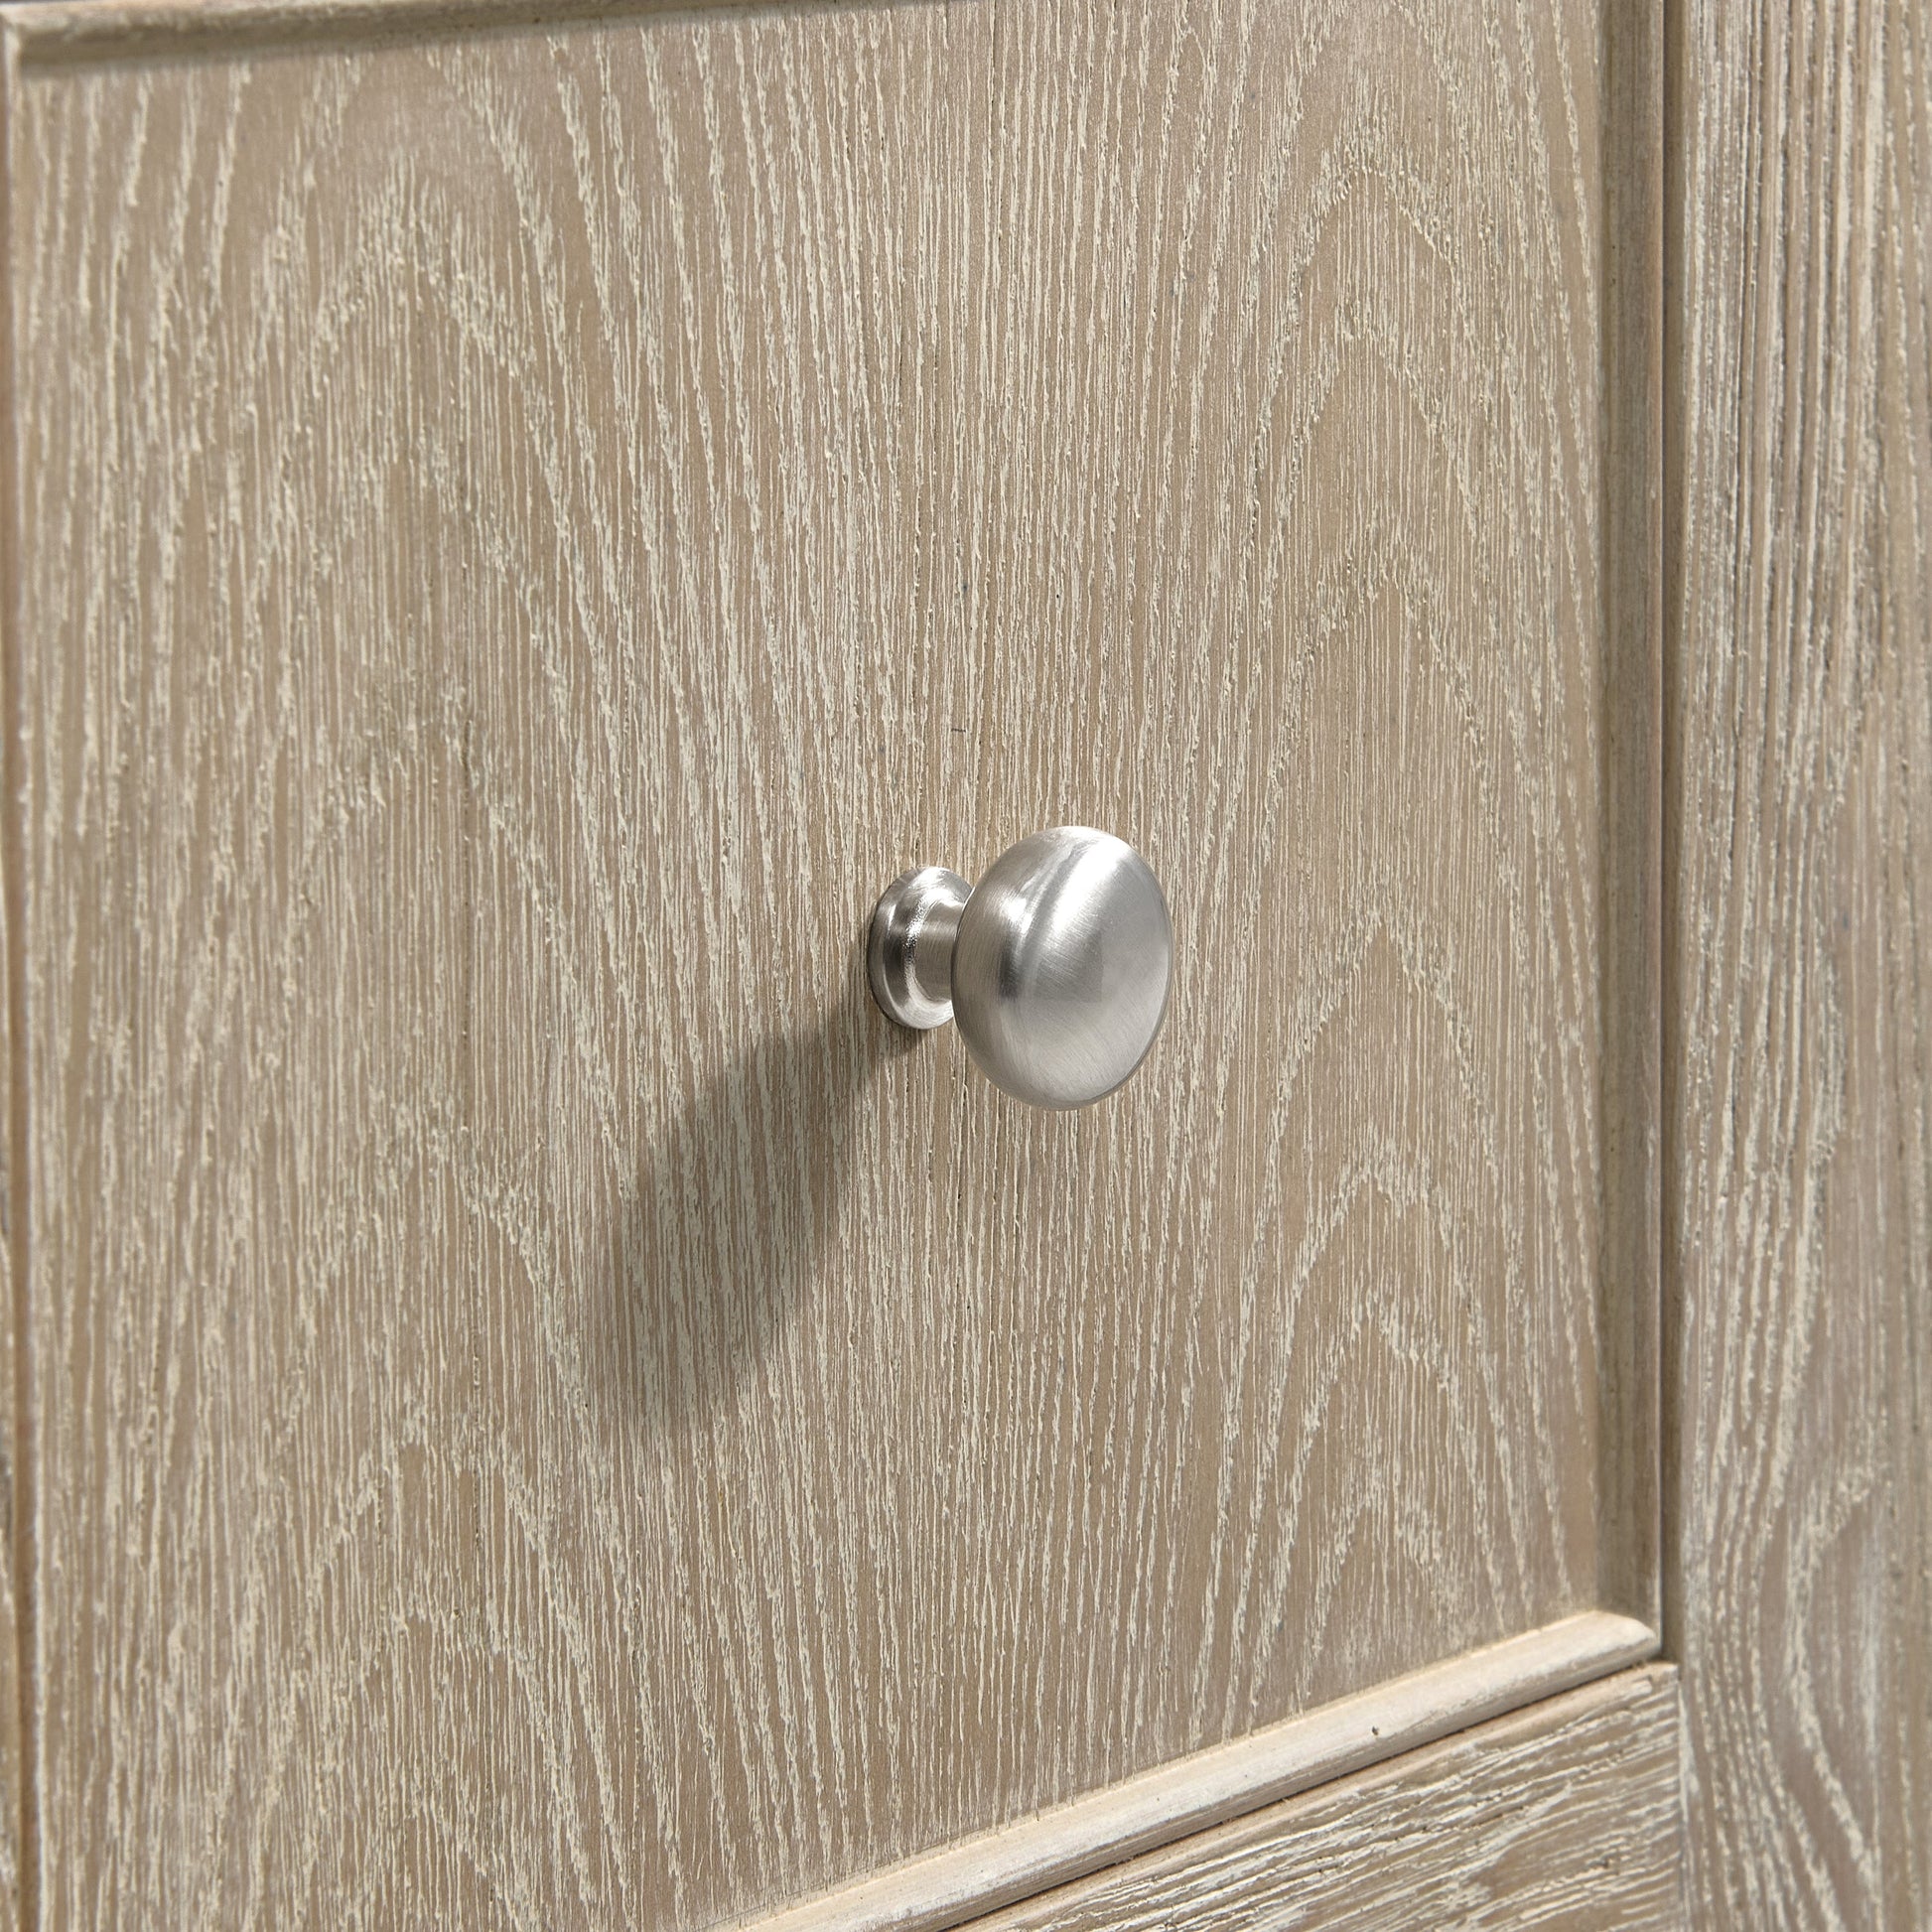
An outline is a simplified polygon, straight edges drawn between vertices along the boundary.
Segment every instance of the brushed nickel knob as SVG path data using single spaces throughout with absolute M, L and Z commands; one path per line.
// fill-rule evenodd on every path
M 1081 1107 L 1112 1092 L 1136 1071 L 1166 1018 L 1173 939 L 1165 896 L 1143 857 L 1117 837 L 1084 827 L 1062 826 L 1023 839 L 998 859 L 975 887 L 943 867 L 908 871 L 885 891 L 872 915 L 867 963 L 874 997 L 887 1015 L 908 1029 L 931 1029 L 955 1018 L 970 1056 L 999 1087 L 1022 1101 L 1053 1109 Z

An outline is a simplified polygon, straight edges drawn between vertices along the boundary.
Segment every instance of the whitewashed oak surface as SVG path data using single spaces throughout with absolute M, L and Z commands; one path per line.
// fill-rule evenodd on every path
M 16 1294 L 15 1259 L 20 1233 L 16 1192 L 20 1088 L 14 1080 L 14 1012 L 11 985 L 6 1014 L 0 1018 L 0 1069 L 5 1070 L 7 1101 L 0 1116 L 0 1270 L 7 1319 L 0 1319 L 0 1535 L 4 1535 L 4 1562 L 0 1562 L 0 1922 L 19 1923 L 23 1918 L 22 1850 L 30 1841 L 26 1783 L 23 1775 L 24 1743 L 21 1674 L 31 1643 L 32 1623 L 23 1613 L 30 1599 L 19 1584 L 26 1572 L 21 1556 L 29 1504 L 21 1480 L 17 1333 L 23 1310 Z M 0 891 L 0 942 L 11 937 L 12 894 Z M 7 518 L 0 508 L 0 568 L 10 556 L 4 534 Z M 17 874 L 11 870 L 17 848 L 0 843 L 9 863 L 9 887 Z M 0 943 L 0 952 L 11 961 L 12 949 Z
M 1679 1770 L 1681 1713 L 1675 1669 L 1653 1666 L 1612 1677 L 1494 1721 L 976 1923 L 975 1932 L 1404 1932 L 1421 1927 L 1580 1932 L 1683 1932 L 1687 1908 Z
M 1684 1669 L 1692 1890 L 1699 1925 L 1815 1928 L 1932 1925 L 1932 26 L 1918 0 L 1837 0 L 1819 6 L 1705 0 L 1676 10 L 1671 140 L 1680 160 L 1682 221 L 1671 248 L 1672 485 L 1670 963 L 1667 1109 L 1670 1560 L 1665 1637 Z
M 18 22 L 7 111 L 15 458 L 13 947 L 21 1054 L 29 1894 L 50 1925 L 697 1925 L 776 1903 L 1574 1608 L 1643 1593 L 1645 1437 L 1605 1433 L 1640 1397 L 1648 1279 L 1625 1278 L 1629 1094 L 1644 1033 L 1628 769 L 1639 627 L 1607 617 L 1623 424 L 1605 226 L 1604 26 L 1595 8 L 906 3 L 131 58 L 58 60 Z M 1179 973 L 1168 1036 L 1130 1091 L 1074 1119 L 1015 1109 L 944 1039 L 897 1038 L 866 1006 L 856 943 L 875 891 L 913 860 L 977 869 L 1017 835 L 1067 818 L 1116 828 L 1151 854 L 1175 907 Z

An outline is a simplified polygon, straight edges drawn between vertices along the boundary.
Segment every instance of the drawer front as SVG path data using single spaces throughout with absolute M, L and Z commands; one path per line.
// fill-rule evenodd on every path
M 1587 1608 L 1651 1614 L 1650 664 L 1643 209 L 1605 189 L 1642 134 L 1597 4 L 1477 23 L 1463 7 L 900 3 L 459 26 L 406 12 L 373 36 L 243 10 L 39 8 L 15 33 L 9 111 L 16 498 L 14 891 L 31 1781 L 42 1902 L 56 1924 L 708 1924 L 784 1905 Z M 1176 979 L 1166 1034 L 1130 1085 L 1087 1112 L 1032 1111 L 992 1088 L 950 1035 L 900 1035 L 868 1002 L 861 940 L 878 890 L 914 862 L 976 872 L 1020 835 L 1062 821 L 1116 830 L 1149 855 L 1173 910 Z

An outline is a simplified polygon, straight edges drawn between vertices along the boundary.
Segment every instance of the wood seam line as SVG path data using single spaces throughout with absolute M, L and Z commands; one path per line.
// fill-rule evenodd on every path
M 937 1932 L 1324 1784 L 1652 1658 L 1659 1649 L 1656 1631 L 1636 1619 L 1593 1609 L 1404 1676 L 1059 1805 L 1014 1826 L 982 1834 L 776 1913 L 733 1922 L 750 1932 Z
M 1598 1604 L 1661 1625 L 1663 1460 L 1657 1421 L 1661 1404 L 1663 1194 L 1661 1095 L 1663 559 L 1661 530 L 1663 476 L 1662 17 L 1656 0 L 1616 0 L 1604 15 L 1604 229 L 1599 266 L 1604 291 L 1600 345 L 1604 442 L 1598 482 L 1602 622 L 1600 766 L 1604 820 L 1597 955 L 1603 1035 L 1598 1066 L 1603 1154 L 1603 1212 L 1595 1293 L 1600 1335 Z
M 1660 953 L 1657 986 L 1661 1043 L 1678 1037 L 1684 929 L 1679 880 L 1668 861 L 1679 849 L 1677 822 L 1683 775 L 1677 719 L 1666 695 L 1674 690 L 1682 581 L 1684 358 L 1683 268 L 1685 128 L 1681 61 L 1685 8 L 1665 8 L 1661 68 L 1663 123 L 1660 168 L 1661 379 L 1659 560 L 1659 714 Z M 1682 1341 L 1673 1243 L 1681 1221 L 1682 1180 L 1673 1165 L 1679 1160 L 1682 1100 L 1678 1065 L 1661 1053 L 1658 1086 L 1659 1246 L 1657 1262 L 1659 1394 L 1656 1414 L 1659 1484 L 1658 1618 L 1665 1653 L 1681 1663 L 1685 1632 L 1677 1592 L 1679 1517 L 1676 1475 L 1683 1451 L 1683 1410 L 1679 1399 Z
M 882 0 L 0 0 L 0 12 L 21 64 L 52 65 L 301 46 L 319 40 L 347 40 L 369 45 L 407 44 L 459 33 L 538 31 L 567 25 L 662 15 L 672 16 L 833 12 L 876 8 Z M 884 0 L 891 6 L 931 5 L 934 0 Z

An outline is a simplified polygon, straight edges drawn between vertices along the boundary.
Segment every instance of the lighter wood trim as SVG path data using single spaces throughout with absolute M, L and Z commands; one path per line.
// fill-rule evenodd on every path
M 1659 1649 L 1655 1631 L 1632 1618 L 1592 1610 L 1462 1655 L 1072 1801 L 1017 1826 L 978 1836 L 766 1918 L 738 1922 L 778 1932 L 935 1932 L 1248 1813 L 1648 1659 Z
M 1681 1712 L 1676 1668 L 1653 1662 L 1537 1704 L 1018 1905 L 977 1922 L 971 1932 L 1245 1932 L 1257 1927 L 1385 1932 L 1391 1925 L 1443 1925 L 1507 1932 L 1559 1926 L 1566 1932 L 1684 1932 L 1687 1923 L 1680 1758 Z

